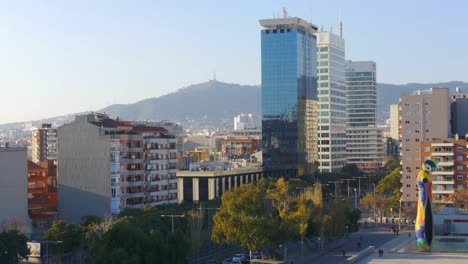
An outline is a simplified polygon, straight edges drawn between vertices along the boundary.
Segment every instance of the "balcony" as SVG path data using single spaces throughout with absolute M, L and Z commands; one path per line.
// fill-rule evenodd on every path
M 119 150 L 122 152 L 143 152 L 143 147 L 134 147 L 120 146 Z
M 454 190 L 435 190 L 434 188 L 433 193 L 434 194 L 450 194 L 454 193 Z
M 436 157 L 439 156 L 454 156 L 454 154 L 455 153 L 446 151 L 444 152 L 432 152 L 432 156 Z
M 120 174 L 123 175 L 140 175 L 144 174 L 144 170 L 120 170 Z
M 454 166 L 454 161 L 445 161 L 437 163 L 437 166 L 441 167 Z
M 143 159 L 139 158 L 140 159 L 134 158 L 136 159 L 132 158 L 120 158 L 119 161 L 121 163 L 129 163 L 133 164 L 138 163 L 138 164 L 143 163 Z
M 138 198 L 143 197 L 145 196 L 143 192 L 138 192 L 136 193 L 121 193 L 121 194 L 116 197 L 118 198 Z
M 434 175 L 454 175 L 454 171 L 435 171 L 431 173 Z
M 444 185 L 442 184 L 449 185 L 453 185 L 455 183 L 454 180 L 443 180 L 439 181 L 435 180 L 433 181 L 433 185 Z

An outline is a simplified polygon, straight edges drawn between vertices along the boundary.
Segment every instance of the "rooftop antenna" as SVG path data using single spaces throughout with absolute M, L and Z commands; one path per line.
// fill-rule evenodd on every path
M 339 34 L 341 38 L 343 37 L 343 33 L 342 20 L 341 15 L 340 13 L 339 20 Z
M 287 12 L 286 7 L 283 7 L 282 9 L 283 13 L 283 17 L 286 18 L 288 17 L 288 13 Z
M 213 76 L 213 81 L 217 82 L 216 81 L 216 71 L 214 71 Z

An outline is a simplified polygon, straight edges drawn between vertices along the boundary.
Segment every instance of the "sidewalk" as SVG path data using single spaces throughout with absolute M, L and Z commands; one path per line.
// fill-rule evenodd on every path
M 395 236 L 395 238 L 389 241 L 381 246 L 376 248 L 374 253 L 356 262 L 356 263 L 361 264 L 369 263 L 371 260 L 376 259 L 391 259 L 392 257 L 391 253 L 392 254 L 396 253 L 400 248 L 409 243 L 415 243 L 414 231 L 411 228 L 410 230 L 407 226 L 407 230 L 401 230 L 400 234 Z M 384 253 L 382 257 L 379 257 L 378 252 L 379 249 L 383 249 Z M 412 237 L 408 237 L 408 233 L 410 233 Z

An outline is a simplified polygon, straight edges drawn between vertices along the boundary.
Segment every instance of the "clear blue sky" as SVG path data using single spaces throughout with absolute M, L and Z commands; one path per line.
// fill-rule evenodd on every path
M 290 16 L 299 16 L 336 33 L 340 13 L 343 20 L 347 59 L 356 60 L 375 60 L 378 67 L 378 81 L 387 83 L 434 82 L 456 80 L 467 81 L 468 45 L 468 32 L 466 18 L 468 2 L 464 1 L 347 1 L 260 1 L 256 0 L 216 1 L 193 0 L 181 1 L 55 0 L 0 0 L 0 84 L 1 100 L 0 123 L 35 119 L 90 110 L 97 110 L 113 103 L 132 103 L 141 99 L 163 95 L 179 88 L 211 79 L 214 71 L 220 81 L 247 84 L 260 84 L 260 39 L 258 18 L 270 18 L 285 5 Z

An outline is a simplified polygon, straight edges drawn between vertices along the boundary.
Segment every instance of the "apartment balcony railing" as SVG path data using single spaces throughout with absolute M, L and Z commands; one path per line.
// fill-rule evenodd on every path
M 138 164 L 143 163 L 143 159 L 141 158 L 120 158 L 119 161 L 121 163 L 125 163 Z
M 431 173 L 434 175 L 454 175 L 454 171 L 435 171 Z
M 128 152 L 143 152 L 143 147 L 134 147 L 120 146 L 119 150 L 121 151 Z
M 454 193 L 454 190 L 438 190 L 434 189 L 433 192 L 433 194 L 450 194 Z
M 440 152 L 432 152 L 432 156 L 436 157 L 439 156 L 454 156 L 454 153 L 452 152 L 447 152 L 449 151 L 442 152 L 442 151 Z
M 438 163 L 437 162 L 437 166 L 442 167 L 452 166 L 454 165 L 454 161 L 443 161 Z
M 140 175 L 144 174 L 144 170 L 120 170 L 120 174 L 123 175 Z
M 443 180 L 437 181 L 439 180 L 434 180 L 433 183 L 433 185 L 451 185 L 455 184 L 454 180 Z

